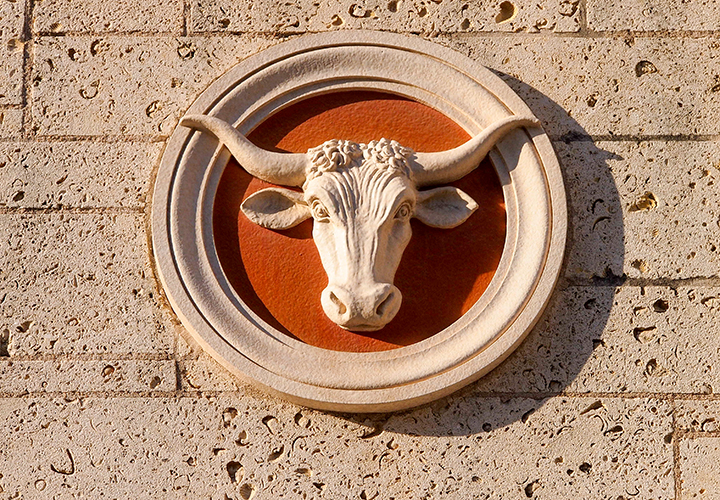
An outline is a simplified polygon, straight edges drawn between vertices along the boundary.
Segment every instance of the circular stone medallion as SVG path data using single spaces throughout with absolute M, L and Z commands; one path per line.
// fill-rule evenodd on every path
M 297 403 L 321 409 L 360 412 L 399 410 L 439 398 L 481 377 L 505 359 L 534 326 L 546 304 L 559 275 L 565 243 L 567 219 L 561 172 L 548 137 L 537 124 L 510 129 L 494 145 L 483 168 L 494 170 L 496 178 L 485 177 L 501 194 L 505 212 L 503 249 L 480 291 L 449 325 L 436 332 L 418 334 L 409 320 L 399 320 L 375 332 L 364 333 L 374 342 L 351 341 L 345 349 L 341 342 L 303 341 L 315 337 L 306 331 L 297 334 L 267 313 L 267 308 L 283 311 L 278 296 L 288 301 L 289 316 L 303 313 L 297 304 L 307 304 L 308 315 L 321 309 L 319 292 L 303 294 L 303 283 L 282 284 L 284 295 L 271 291 L 263 305 L 261 282 L 251 300 L 242 290 L 234 270 L 232 247 L 247 252 L 264 252 L 249 232 L 234 247 L 225 245 L 227 224 L 219 223 L 218 211 L 236 218 L 241 195 L 232 203 L 232 186 L 245 182 L 229 152 L 212 133 L 179 125 L 169 139 L 157 177 L 152 205 L 152 241 L 159 277 L 176 314 L 204 349 L 235 374 Z M 394 100 L 390 110 L 412 110 L 410 104 L 420 106 L 456 128 L 455 135 L 474 137 L 503 119 L 533 116 L 527 105 L 497 76 L 463 55 L 423 40 L 393 34 L 344 31 L 307 36 L 277 45 L 243 61 L 212 84 L 188 110 L 187 115 L 204 115 L 224 121 L 251 139 L 270 124 L 326 98 L 331 101 L 341 95 L 369 95 Z M 458 262 L 439 258 L 434 250 L 427 263 L 435 276 L 448 276 L 445 286 L 452 286 Z M 237 263 L 261 262 L 260 267 L 239 270 L 262 282 L 262 268 L 273 265 L 268 256 L 282 258 L 282 252 L 270 249 L 258 259 L 237 255 Z M 450 299 L 425 285 L 422 290 L 401 289 L 403 297 L 423 296 L 423 307 Z M 402 283 L 420 283 L 401 264 L 398 277 Z M 473 236 L 461 225 L 451 231 L 472 246 Z M 318 219 L 306 221 L 306 229 L 288 237 L 306 239 Z M 320 332 L 324 319 L 297 321 L 307 330 L 316 321 Z M 394 346 L 381 334 L 384 330 L 393 331 Z M 480 221 L 482 209 L 468 220 Z M 443 238 L 442 229 L 431 237 Z

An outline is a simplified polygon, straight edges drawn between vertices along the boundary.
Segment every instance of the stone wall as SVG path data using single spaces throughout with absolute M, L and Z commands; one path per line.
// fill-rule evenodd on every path
M 120 0 L 116 2 L 47 0 L 0 0 L 0 475 L 0 498 L 201 498 L 213 499 L 286 498 L 417 499 L 421 498 L 652 499 L 720 498 L 720 291 L 720 7 L 705 2 L 576 0 L 468 2 L 445 0 L 306 0 L 282 2 L 239 0 Z M 454 395 L 415 410 L 383 415 L 345 415 L 308 410 L 267 396 L 237 381 L 197 347 L 165 303 L 152 270 L 148 232 L 150 190 L 165 141 L 186 109 L 207 85 L 243 58 L 302 33 L 350 28 L 390 30 L 426 38 L 465 54 L 494 70 L 529 104 L 553 140 L 565 177 L 569 197 L 570 231 L 563 277 L 544 317 L 515 354 L 487 377 Z

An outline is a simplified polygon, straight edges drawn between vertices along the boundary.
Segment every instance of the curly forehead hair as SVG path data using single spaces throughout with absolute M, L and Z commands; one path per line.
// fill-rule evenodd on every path
M 368 144 L 359 143 L 343 140 L 330 140 L 314 148 L 309 149 L 307 153 L 310 161 L 306 174 L 306 182 L 317 177 L 325 172 L 330 172 L 367 165 L 376 168 L 391 170 L 412 179 L 412 172 L 408 159 L 415 152 L 411 149 L 403 146 L 396 141 L 383 138 L 377 141 L 372 141 Z

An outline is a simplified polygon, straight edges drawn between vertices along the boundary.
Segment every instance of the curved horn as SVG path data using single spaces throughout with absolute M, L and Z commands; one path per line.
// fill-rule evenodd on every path
M 278 153 L 265 150 L 256 146 L 238 131 L 228 123 L 220 119 L 204 115 L 187 115 L 179 121 L 181 125 L 191 128 L 199 129 L 213 134 L 224 145 L 247 172 L 254 176 L 270 183 L 291 186 L 301 186 L 305 180 L 305 171 L 307 163 L 306 155 L 299 153 Z
M 510 116 L 494 123 L 486 128 L 479 134 L 462 145 L 447 151 L 432 153 L 415 153 L 411 166 L 418 186 L 424 186 L 452 182 L 465 176 L 477 167 L 480 162 L 500 138 L 511 130 L 523 126 L 539 126 L 539 120 L 533 117 L 526 117 Z

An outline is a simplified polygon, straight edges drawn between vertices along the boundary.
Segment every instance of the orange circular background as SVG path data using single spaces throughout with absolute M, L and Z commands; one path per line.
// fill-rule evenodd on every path
M 320 304 L 320 295 L 328 281 L 312 238 L 312 219 L 286 231 L 271 231 L 251 223 L 239 210 L 241 202 L 253 193 L 271 185 L 250 176 L 232 158 L 222 175 L 214 207 L 213 227 L 218 256 L 229 281 L 245 303 L 266 322 L 282 332 L 314 346 L 340 351 L 363 352 L 393 349 L 423 340 L 444 329 L 463 315 L 485 291 L 497 268 L 505 242 L 506 218 L 502 189 L 492 164 L 486 159 L 471 174 L 451 184 L 471 195 L 480 207 L 464 224 L 449 230 L 430 228 L 412 219 L 413 236 L 404 253 L 394 283 L 402 291 L 403 301 L 397 316 L 384 328 L 375 332 L 350 332 L 339 327 L 326 317 Z M 264 121 L 248 137 L 253 143 L 268 150 L 284 152 L 303 152 L 329 139 L 344 139 L 365 143 L 385 136 L 417 151 L 432 152 L 456 147 L 470 138 L 464 130 L 440 113 L 420 103 L 389 94 L 365 91 L 348 91 L 310 98 L 282 110 Z

